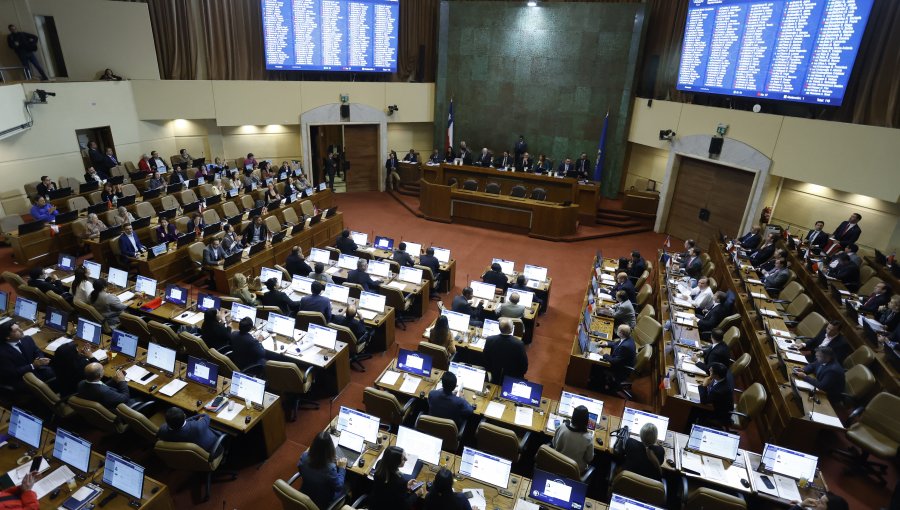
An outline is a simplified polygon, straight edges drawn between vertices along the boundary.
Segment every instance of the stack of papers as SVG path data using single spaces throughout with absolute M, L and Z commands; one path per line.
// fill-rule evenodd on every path
M 679 297 L 675 297 L 673 300 L 674 304 L 681 307 L 689 308 L 693 307 L 693 303 L 691 301 Z
M 517 407 L 516 410 L 515 420 L 514 421 L 516 425 L 524 426 L 529 427 L 532 425 L 534 410 L 529 407 Z
M 803 499 L 800 494 L 796 483 L 793 479 L 777 474 L 773 474 L 772 477 L 780 498 L 791 501 L 799 501 Z
M 421 379 L 409 375 L 404 373 L 404 379 L 402 384 L 399 389 L 400 392 L 414 394 L 418 388 Z
M 795 377 L 794 382 L 799 390 L 811 391 L 815 391 L 815 387 L 811 384 L 799 378 Z
M 597 298 L 602 301 L 615 301 L 612 295 L 602 292 L 598 292 Z
M 24 336 L 29 336 L 34 335 L 41 331 L 39 327 L 32 327 L 27 329 L 23 332 Z
M 67 465 L 63 465 L 47 475 L 35 482 L 32 489 L 34 490 L 38 498 L 39 499 L 50 493 L 56 488 L 74 478 L 75 474 L 71 471 Z
M 781 316 L 778 312 L 768 309 L 764 308 L 759 311 L 764 315 L 770 317 L 776 318 L 780 318 Z
M 333 266 L 333 267 L 328 268 L 325 272 L 330 275 L 333 275 L 342 270 L 338 267 L 337 266 Z
M 834 416 L 824 414 L 813 411 L 810 415 L 811 419 L 816 422 L 840 428 L 844 428 L 842 423 L 840 419 Z
M 159 376 L 156 374 L 148 375 L 151 373 L 145 369 L 136 365 L 132 365 L 127 369 L 125 371 L 126 378 L 130 381 L 137 383 L 135 384 L 145 385 Z M 149 376 L 144 379 L 144 377 L 150 375 Z
M 134 298 L 135 294 L 133 292 L 129 291 L 125 291 L 118 295 L 119 299 L 123 302 L 126 302 Z
M 691 320 L 692 321 L 695 317 L 695 315 L 689 312 L 680 311 L 676 311 L 675 314 L 676 318 L 683 319 Z
M 399 290 L 404 290 L 406 287 L 406 283 L 394 281 L 387 284 L 387 287 Z
M 391 386 L 395 385 L 401 374 L 395 371 L 390 370 L 385 372 L 380 381 L 383 385 Z
M 791 361 L 798 363 L 806 364 L 807 360 L 805 356 L 796 352 L 786 351 L 782 353 L 784 357 Z
M 221 410 L 216 416 L 224 420 L 228 421 L 232 420 L 239 415 L 244 406 L 235 403 L 232 407 L 227 404 L 223 405 Z M 232 409 L 228 410 L 230 406 Z
M 474 347 L 476 347 L 482 349 L 485 347 L 486 342 L 486 338 L 482 337 L 476 337 L 469 343 Z
M 171 382 L 160 388 L 159 392 L 164 395 L 171 397 L 186 386 L 187 384 L 186 382 L 178 379 L 173 379 Z
M 769 332 L 775 336 L 777 336 L 789 339 L 793 339 L 795 337 L 788 331 L 782 330 L 774 328 L 771 328 Z
M 533 288 L 538 288 L 541 284 L 542 283 L 536 280 L 528 280 L 526 284 L 526 286 Z
M 687 381 L 686 380 L 687 392 L 687 397 L 693 401 L 700 401 L 699 388 L 699 384 Z
M 760 293 L 755 292 L 751 292 L 751 296 L 756 299 L 767 299 L 767 295 Z
M 763 283 L 762 281 L 754 278 L 746 278 L 746 281 L 749 283 L 757 285 L 762 285 Z
M 497 419 L 501 418 L 506 408 L 505 404 L 499 402 L 492 401 L 488 405 L 484 412 L 485 416 Z
M 180 317 L 179 320 L 192 326 L 196 325 L 203 320 L 204 316 L 204 312 L 197 312 L 185 317 Z
M 61 337 L 49 343 L 46 348 L 46 351 L 50 352 L 54 352 L 61 346 L 68 343 L 74 341 L 70 338 L 65 337 Z

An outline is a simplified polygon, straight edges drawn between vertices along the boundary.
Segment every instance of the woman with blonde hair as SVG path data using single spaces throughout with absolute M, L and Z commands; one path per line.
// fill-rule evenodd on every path
M 645 423 L 640 430 L 640 442 L 630 437 L 626 440 L 625 449 L 625 460 L 623 469 L 656 480 L 662 480 L 662 472 L 661 465 L 665 458 L 665 450 L 657 443 L 658 431 L 655 425 L 651 423 Z
M 240 299 L 242 303 L 251 306 L 257 306 L 257 301 L 253 294 L 249 289 L 249 285 L 246 276 L 241 273 L 236 273 L 233 278 L 232 292 L 231 295 Z
M 131 213 L 123 206 L 119 206 L 116 213 L 114 217 L 114 222 L 116 226 L 132 223 L 135 219 Z
M 89 213 L 85 225 L 85 230 L 84 239 L 97 239 L 102 231 L 107 230 L 107 226 L 99 218 L 96 213 Z

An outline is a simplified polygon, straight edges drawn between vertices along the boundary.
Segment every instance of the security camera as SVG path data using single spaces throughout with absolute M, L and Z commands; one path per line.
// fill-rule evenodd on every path
M 36 89 L 33 93 L 32 98 L 29 104 L 46 104 L 48 96 L 56 96 L 56 93 L 46 91 L 42 89 Z
M 660 130 L 659 133 L 659 140 L 669 140 L 669 141 L 673 140 L 676 135 L 676 133 L 670 129 L 665 129 L 667 130 Z
M 393 115 L 394 112 L 399 111 L 399 107 L 395 104 L 396 105 L 389 105 L 388 108 L 388 115 Z

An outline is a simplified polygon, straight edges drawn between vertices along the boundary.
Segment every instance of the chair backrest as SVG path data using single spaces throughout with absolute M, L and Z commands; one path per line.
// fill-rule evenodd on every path
M 649 344 L 641 346 L 636 355 L 636 359 L 633 372 L 631 373 L 630 378 L 633 379 L 642 374 L 650 364 L 653 352 L 653 348 L 652 344 Z
M 866 365 L 858 364 L 846 371 L 845 376 L 845 391 L 855 403 L 863 401 L 876 387 L 876 380 L 870 369 Z
M 156 215 L 156 212 L 151 203 L 147 202 L 140 202 L 136 204 L 135 212 L 137 217 L 152 217 Z
M 333 323 L 328 323 L 327 327 L 337 330 L 337 341 L 348 343 L 351 355 L 362 351 L 365 345 L 360 343 L 355 335 L 348 327 Z
M 646 282 L 649 277 L 650 272 L 646 270 L 642 272 L 642 273 L 636 281 L 635 284 L 635 288 L 638 289 L 643 290 L 642 288 L 643 286 Z M 638 301 L 640 301 L 640 298 L 638 298 Z
M 80 211 L 88 209 L 90 205 L 87 199 L 82 196 L 75 196 L 67 200 L 67 206 L 69 211 L 76 210 Z
M 268 388 L 276 393 L 282 394 L 291 393 L 295 394 L 302 393 L 306 393 L 310 390 L 312 383 L 312 377 L 308 379 L 294 362 L 287 362 L 270 360 L 265 363 L 265 378 Z
M 282 230 L 281 224 L 278 219 L 276 215 L 269 215 L 264 219 L 264 223 L 268 230 L 272 233 L 276 233 Z
M 52 290 L 48 290 L 45 294 L 49 305 L 51 305 L 70 314 L 70 320 L 73 320 L 72 314 L 75 311 L 73 306 L 67 301 L 63 297 Z
M 851 353 L 843 362 L 843 368 L 848 369 L 859 364 L 867 366 L 875 361 L 875 353 L 868 345 L 862 345 Z
M 542 200 L 540 201 L 546 200 L 547 194 L 546 190 L 542 188 L 538 187 L 532 190 L 530 198 L 536 200 Z
M 209 349 L 208 352 L 211 360 L 217 364 L 218 366 L 219 375 L 223 377 L 230 378 L 232 377 L 233 372 L 241 370 L 226 356 L 215 349 Z
M 805 336 L 811 338 L 813 338 L 820 333 L 827 323 L 826 319 L 817 312 L 811 312 L 804 318 L 799 323 L 796 328 L 796 333 L 800 336 Z
M 741 337 L 740 329 L 736 326 L 732 326 L 726 330 L 723 338 L 723 342 L 728 346 L 731 353 L 737 353 L 740 349 L 740 335 Z
M 202 338 L 187 331 L 183 331 L 179 333 L 179 343 L 184 349 L 186 355 L 193 356 L 197 358 L 209 360 L 211 359 L 210 352 L 209 354 L 210 349 Z
M 705 509 L 728 510 L 746 510 L 747 504 L 745 500 L 733 495 L 704 487 L 699 487 L 689 493 L 684 503 L 684 510 L 701 510 Z
M 730 369 L 734 378 L 734 379 L 738 379 L 748 367 L 752 359 L 750 353 L 744 353 L 737 358 L 731 366 Z
M 124 424 L 128 425 L 130 429 L 142 438 L 152 443 L 156 441 L 159 428 L 157 424 L 153 423 L 150 419 L 140 412 L 129 407 L 124 403 L 120 403 L 116 408 L 116 413 Z
M 473 191 L 477 191 L 478 187 L 478 183 L 476 180 L 472 179 L 466 179 L 463 184 L 463 188 L 466 190 Z
M 138 191 L 136 186 L 131 183 L 127 183 L 122 186 L 122 192 L 124 196 L 134 196 L 138 195 Z
M 220 223 L 221 219 L 218 213 L 215 209 L 208 209 L 203 211 L 202 216 L 204 222 L 208 225 L 212 225 L 216 223 Z
M 637 316 L 638 320 L 643 317 L 649 317 L 655 319 L 656 314 L 655 313 L 655 308 L 650 304 L 646 304 L 641 310 Z
M 102 325 L 103 332 L 109 334 L 111 331 L 104 318 L 94 306 L 78 299 L 73 299 L 74 308 L 79 311 L 79 316 L 87 318 Z
M 182 233 L 187 233 L 187 226 L 190 218 L 186 216 L 179 216 L 175 218 L 174 222 L 177 232 Z
M 295 211 L 292 207 L 285 207 L 282 213 L 285 222 L 294 225 L 299 224 L 300 220 Z
M 730 327 L 739 323 L 741 317 L 740 314 L 734 314 L 724 317 L 717 327 L 717 328 L 722 330 L 726 330 L 730 328 Z
M 511 188 L 511 192 L 510 194 L 512 197 L 523 198 L 527 195 L 527 189 L 523 186 L 517 184 Z
M 450 356 L 446 348 L 442 346 L 426 341 L 420 341 L 417 351 L 429 355 L 432 359 L 432 368 L 443 370 L 445 371 L 449 369 Z
M 126 312 L 122 312 L 119 317 L 120 321 L 118 328 L 134 335 L 138 336 L 140 345 L 146 345 L 151 339 L 152 341 L 151 333 L 146 322 L 140 317 Z
M 91 204 L 95 205 L 101 202 L 102 200 L 102 195 L 103 191 L 97 190 L 99 191 L 95 191 L 88 194 L 88 200 Z
M 535 457 L 535 468 L 543 470 L 556 475 L 574 480 L 580 480 L 581 474 L 580 469 L 576 461 L 561 453 L 552 448 L 549 444 L 543 444 L 539 448 Z
M 246 194 L 240 196 L 240 200 L 241 206 L 245 209 L 253 209 L 255 206 L 255 202 L 252 196 Z
M 389 424 L 393 427 L 399 426 L 403 418 L 402 411 L 402 407 L 397 399 L 393 394 L 371 387 L 366 387 L 364 390 L 363 401 L 366 413 L 376 416 L 383 422 Z
M 395 313 L 407 310 L 407 306 L 406 301 L 401 291 L 390 287 L 382 286 L 380 293 L 386 296 L 386 305 L 395 309 Z
M 231 201 L 226 201 L 222 203 L 222 210 L 224 214 L 228 217 L 232 217 L 240 214 L 240 211 L 235 203 Z
M 26 372 L 23 377 L 24 384 L 37 398 L 41 402 L 60 416 L 67 414 L 71 414 L 72 409 L 63 402 L 59 395 L 44 382 L 40 379 L 32 372 Z
M 643 284 L 637 294 L 636 301 L 637 306 L 641 307 L 648 303 L 652 294 L 652 288 L 647 284 Z
M 501 190 L 500 184 L 492 182 L 486 185 L 485 191 L 486 193 L 495 194 L 499 194 Z
M 341 285 L 350 288 L 349 297 L 356 299 L 359 299 L 363 290 L 362 286 L 358 284 L 344 281 Z
M 755 382 L 743 392 L 736 406 L 736 411 L 747 415 L 747 418 L 738 415 L 739 424 L 741 428 L 745 428 L 748 422 L 753 419 L 761 412 L 765 405 L 767 400 L 767 394 L 762 384 Z
M 801 293 L 796 296 L 786 308 L 785 312 L 799 319 L 801 319 L 812 310 L 813 303 L 810 297 L 804 293 Z
M 860 275 L 860 281 L 864 282 L 868 281 L 871 277 L 875 276 L 876 272 L 874 268 L 863 262 L 859 269 Z
M 9 271 L 3 271 L 0 275 L 5 282 L 15 289 L 18 289 L 21 285 L 26 285 L 26 281 L 22 277 L 16 273 Z
M 309 200 L 305 200 L 300 202 L 300 206 L 301 210 L 304 216 L 312 216 L 315 212 L 315 208 L 313 203 Z
M 623 470 L 614 477 L 611 488 L 612 492 L 650 504 L 665 507 L 666 505 L 666 492 L 665 487 L 661 481 L 642 476 L 633 472 Z
M 203 242 L 197 241 L 198 242 L 191 243 L 188 248 L 189 256 L 192 262 L 197 268 L 201 268 L 203 263 L 203 252 L 206 246 Z
M 46 295 L 38 289 L 26 284 L 24 285 L 20 285 L 17 290 L 17 294 L 29 299 L 36 301 L 38 304 L 40 309 L 44 309 L 48 301 Z
M 13 214 L 15 215 L 8 215 L 0 218 L 0 230 L 3 234 L 17 232 L 18 226 L 24 223 L 24 221 L 20 215 Z
M 415 427 L 418 431 L 442 439 L 442 451 L 455 452 L 459 446 L 459 431 L 454 421 L 450 419 L 437 417 L 424 414 L 420 414 L 416 421 Z
M 299 311 L 296 316 L 296 321 L 295 328 L 306 331 L 310 323 L 324 326 L 328 323 L 321 312 L 307 311 Z
M 881 283 L 884 283 L 882 279 L 876 276 L 872 276 L 866 280 L 859 279 L 865 282 L 858 288 L 857 295 L 861 296 L 865 296 L 869 295 L 874 292 L 875 286 Z
M 900 397 L 886 392 L 883 392 L 876 395 L 865 408 L 864 412 L 860 416 L 858 423 L 863 426 L 870 428 L 882 434 L 895 443 L 900 443 Z
M 155 341 L 161 345 L 178 351 L 182 350 L 177 334 L 169 325 L 155 321 L 150 321 L 147 325 L 150 332 Z
M 633 333 L 633 337 L 637 345 L 654 345 L 661 338 L 663 329 L 661 324 L 653 318 L 645 316 L 639 319 L 636 324 L 636 327 Z
M 165 195 L 161 197 L 160 203 L 164 210 L 179 209 L 179 203 L 173 195 Z
M 718 286 L 717 282 L 715 278 L 711 276 L 707 276 L 708 283 L 709 287 L 712 291 L 714 293 L 718 290 Z
M 182 205 L 190 204 L 199 200 L 196 194 L 193 189 L 188 189 L 181 192 L 179 196 Z
M 154 446 L 154 452 L 170 469 L 203 472 L 213 471 L 214 467 L 208 452 L 195 443 L 181 442 L 173 442 L 158 440 Z
M 791 302 L 796 296 L 805 291 L 804 287 L 797 281 L 793 281 L 786 284 L 782 290 L 779 295 L 779 299 Z
M 320 510 L 318 506 L 305 494 L 298 490 L 293 488 L 289 483 L 281 479 L 277 479 L 273 485 L 273 491 L 281 503 L 283 510 Z
M 81 398 L 74 395 L 69 397 L 68 403 L 76 413 L 91 425 L 105 432 L 114 433 L 122 433 L 127 427 L 119 419 L 117 415 L 98 402 Z
M 508 429 L 483 421 L 478 426 L 476 430 L 476 444 L 478 449 L 490 454 L 509 460 L 514 463 L 518 460 L 520 454 L 519 443 L 519 438 L 513 430 Z
M 710 262 L 702 267 L 701 274 L 708 277 L 710 275 L 714 272 L 716 267 L 714 262 Z

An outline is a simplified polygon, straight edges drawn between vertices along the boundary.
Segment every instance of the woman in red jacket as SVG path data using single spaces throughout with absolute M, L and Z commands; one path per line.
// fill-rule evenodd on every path
M 0 492 L 0 510 L 39 510 L 39 504 L 36 493 L 32 489 L 37 474 L 32 472 L 25 475 L 20 486 L 10 488 Z

